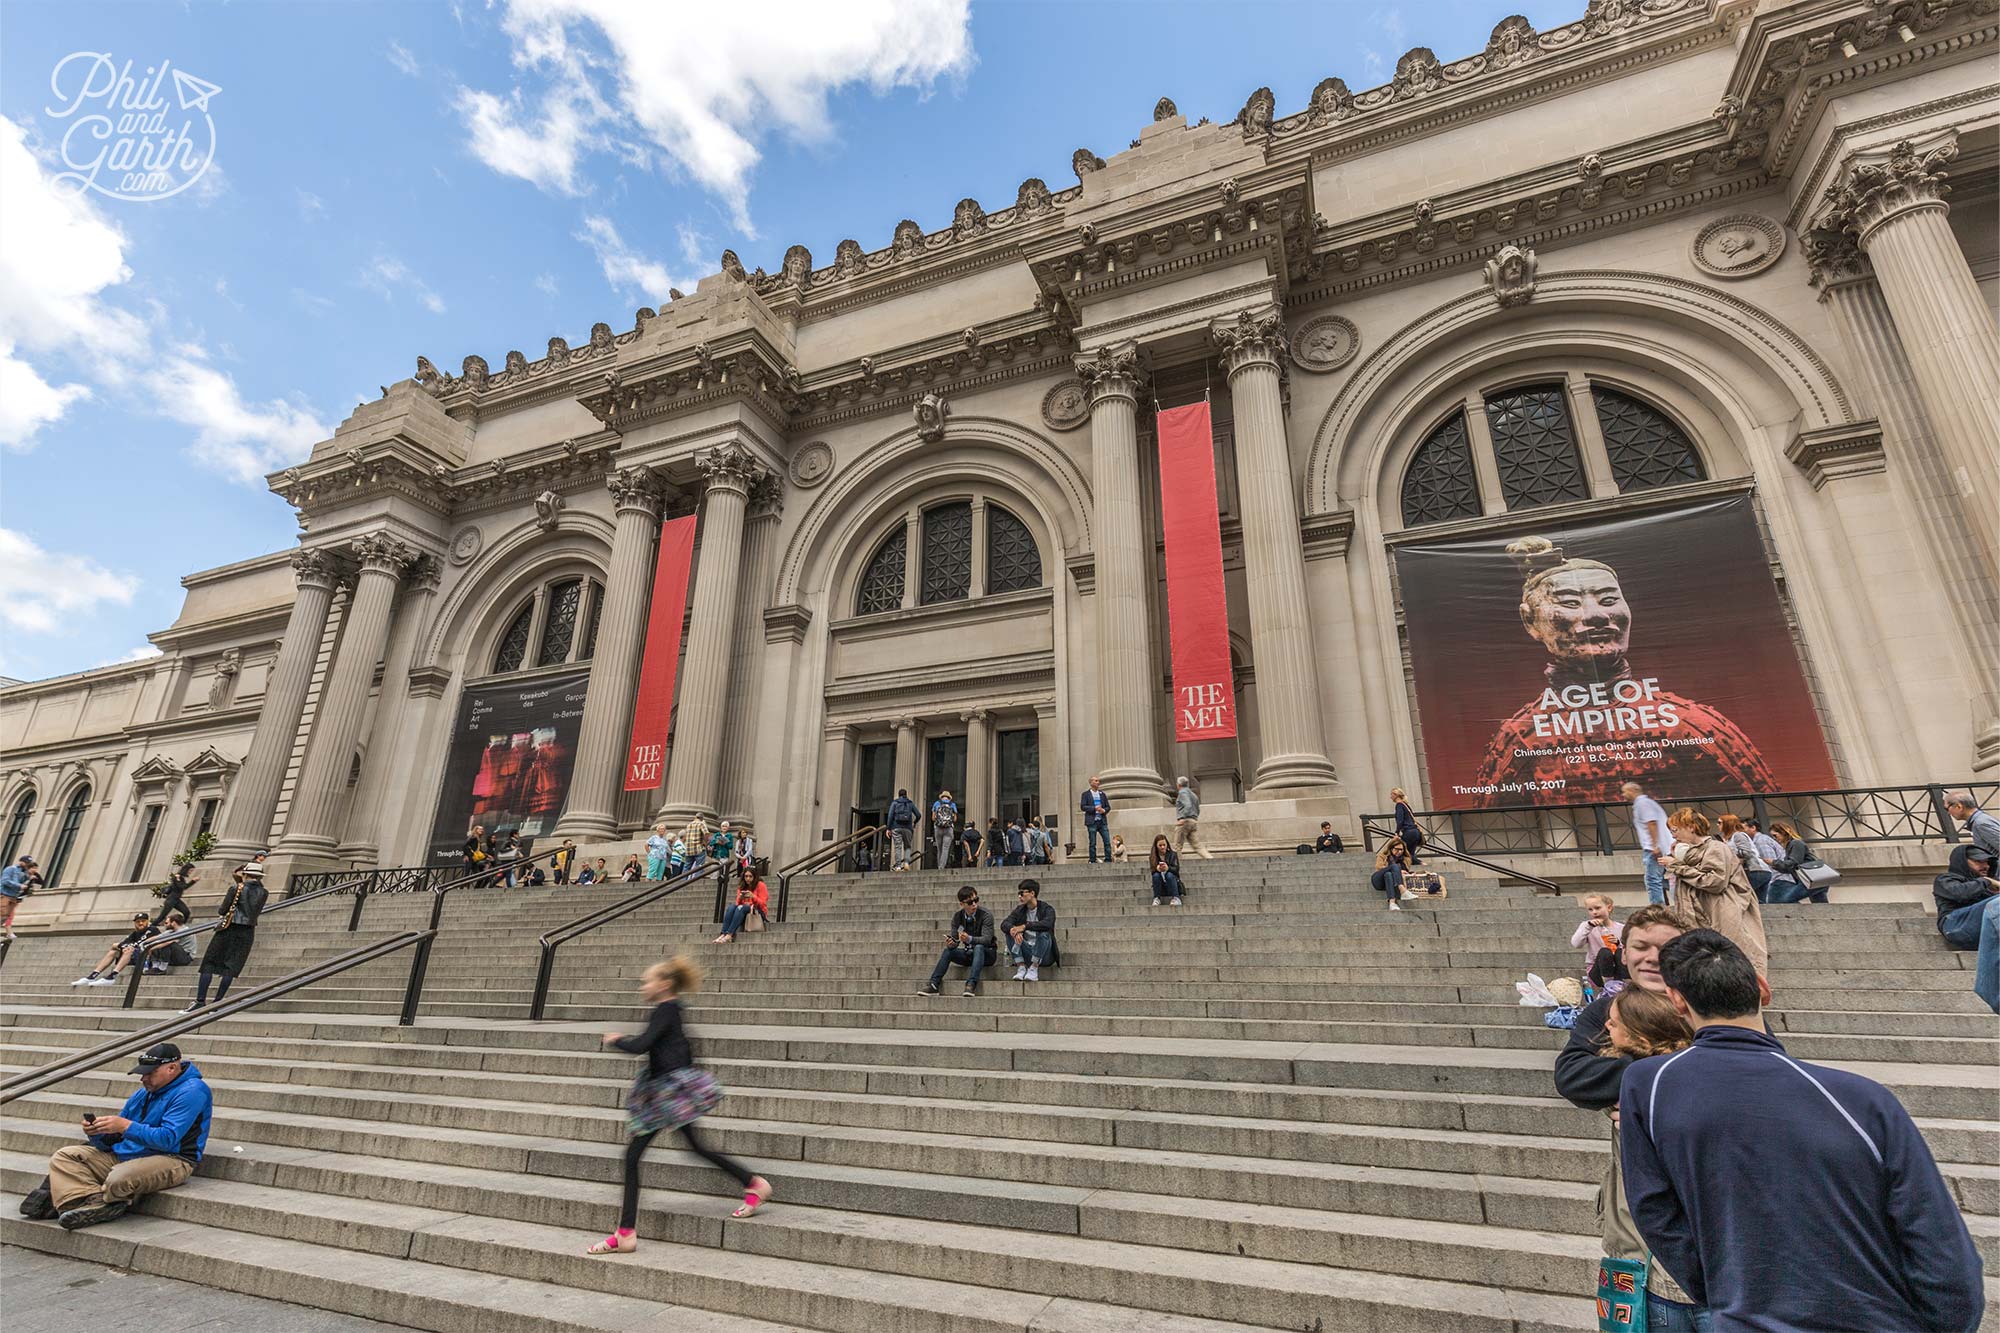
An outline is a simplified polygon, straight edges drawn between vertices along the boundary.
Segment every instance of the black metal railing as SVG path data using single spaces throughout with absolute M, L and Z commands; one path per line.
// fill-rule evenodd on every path
M 179 1036 L 410 947 L 427 951 L 436 931 L 406 932 L 354 949 L 196 1011 L 144 1027 L 109 1042 L 0 1082 L 0 1106 L 74 1076 Z M 421 981 L 413 969 L 400 1022 L 405 1027 L 413 1023 Z
M 141 945 L 134 959 L 130 977 L 120 1007 L 129 1009 L 135 1007 L 148 956 L 170 945 L 220 928 L 224 921 L 219 917 L 155 937 Z M 290 896 L 266 906 L 258 917 L 260 921 L 276 913 L 319 899 L 349 892 L 356 893 L 354 909 L 350 914 L 347 930 L 351 933 L 357 929 L 365 897 L 361 890 L 362 878 L 358 877 L 319 888 L 310 892 Z
M 1983 808 L 2000 801 L 2000 782 L 1963 783 L 1761 794 L 1727 794 L 1685 798 L 1657 796 L 1664 807 L 1696 809 L 1714 822 L 1724 814 L 1757 819 L 1767 833 L 1775 823 L 1785 823 L 1814 845 L 1918 841 L 1957 842 L 1962 832 L 1944 804 L 1947 792 L 1968 791 Z M 1485 809 L 1415 812 L 1428 847 L 1491 855 L 1567 852 L 1609 855 L 1640 850 L 1627 804 L 1598 802 L 1563 805 L 1494 807 Z M 1393 829 L 1370 828 L 1368 820 L 1394 821 L 1391 814 L 1363 815 L 1365 845 L 1372 850 L 1374 836 L 1393 835 Z
M 539 939 L 540 951 L 536 981 L 530 1007 L 530 1020 L 539 1022 L 545 1013 L 557 948 L 566 942 L 688 887 L 713 874 L 718 880 L 718 901 L 722 885 L 730 879 L 737 861 L 726 859 L 710 863 L 650 886 L 638 893 L 543 934 Z
M 1503 878 L 1527 883 L 1539 894 L 1561 894 L 1561 886 L 1554 881 L 1527 873 L 1510 866 L 1440 844 L 1434 844 L 1427 838 L 1420 855 L 1442 855 L 1482 868 Z M 1388 841 L 1396 836 L 1394 828 L 1371 825 L 1365 816 L 1363 820 L 1364 845 L 1371 848 L 1376 838 Z
M 287 898 L 315 891 L 329 884 L 346 882 L 356 877 L 365 878 L 367 895 L 422 892 L 431 890 L 455 877 L 466 873 L 462 861 L 432 865 L 295 873 L 288 880 Z
M 886 830 L 872 826 L 856 830 L 840 840 L 826 845 L 792 863 L 780 868 L 777 873 L 779 882 L 778 897 L 774 919 L 781 923 L 788 919 L 789 889 L 793 878 L 814 873 L 830 865 L 839 864 L 845 870 L 849 853 L 858 846 L 873 845 L 879 853 L 880 840 Z

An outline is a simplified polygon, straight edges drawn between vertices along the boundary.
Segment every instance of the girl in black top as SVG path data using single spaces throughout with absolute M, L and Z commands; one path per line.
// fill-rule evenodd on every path
M 1152 906 L 1160 906 L 1164 897 L 1173 906 L 1181 906 L 1182 884 L 1179 873 L 1180 862 L 1176 852 L 1170 847 L 1165 835 L 1155 835 L 1149 855 L 1152 872 Z
M 676 957 L 648 968 L 639 987 L 643 997 L 655 1006 L 643 1034 L 605 1033 L 602 1042 L 624 1052 L 647 1057 L 650 1075 L 661 1076 L 694 1066 L 690 1042 L 684 1029 L 678 996 L 698 990 L 703 972 L 691 959 Z M 629 1252 L 637 1248 L 636 1228 L 641 1159 L 659 1131 L 635 1134 L 629 1139 L 623 1161 L 623 1200 L 617 1229 L 586 1252 L 595 1255 Z M 692 1122 L 678 1128 L 691 1151 L 735 1179 L 744 1189 L 744 1200 L 731 1215 L 740 1219 L 754 1214 L 773 1194 L 770 1183 L 732 1159 L 702 1143 Z

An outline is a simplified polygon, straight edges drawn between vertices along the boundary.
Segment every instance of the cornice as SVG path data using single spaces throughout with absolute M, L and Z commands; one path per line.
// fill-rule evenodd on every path
M 1344 507 L 1334 511 L 1310 514 L 1303 517 L 1300 524 L 1303 555 L 1306 561 L 1344 557 L 1349 549 L 1356 522 L 1353 507 Z
M 992 707 L 999 691 L 1050 684 L 1054 678 L 1054 653 L 1043 651 L 925 669 L 905 669 L 840 680 L 829 685 L 826 692 L 829 723 L 876 720 L 866 715 L 878 709 L 923 714 L 938 709 L 947 697 L 957 704 L 959 695 Z
M 240 641 L 245 636 L 281 633 L 289 618 L 292 600 L 275 603 L 253 610 L 186 624 L 178 624 L 148 635 L 148 640 L 169 653 L 182 651 L 200 640 Z
M 1824 204 L 1827 189 L 1839 174 L 1852 141 L 1932 116 L 1946 115 L 1969 106 L 2000 102 L 2000 84 L 1990 84 L 1951 96 L 1844 124 L 1829 136 L 1810 166 L 1801 173 L 1785 222 L 1796 231 L 1806 230 L 1809 216 Z M 1969 164 L 1960 164 L 1959 171 L 1964 172 Z
M 1405 528 L 1384 534 L 1383 543 L 1392 549 L 1401 545 L 1554 527 L 1576 521 L 1644 512 L 1680 505 L 1695 500 L 1747 494 L 1755 490 L 1755 478 L 1746 476 L 1644 490 L 1612 497 L 1602 497 Z
M 789 604 L 766 609 L 763 615 L 766 643 L 785 642 L 802 643 L 812 619 L 810 608 L 797 604 Z
M 1034 588 L 844 618 L 829 622 L 829 633 L 836 638 L 857 641 L 900 636 L 916 628 L 930 629 L 999 616 L 1045 609 L 1053 603 L 1053 589 L 1046 584 Z
M 1832 480 L 1869 475 L 1887 471 L 1880 422 L 1868 420 L 1801 432 L 1785 447 L 1785 457 L 1806 474 L 1815 492 L 1822 489 Z

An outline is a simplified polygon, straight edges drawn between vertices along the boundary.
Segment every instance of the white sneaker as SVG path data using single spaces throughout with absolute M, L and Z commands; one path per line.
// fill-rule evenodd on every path
M 100 977 L 90 981 L 89 984 L 93 986 L 111 986 L 117 984 L 115 976 L 113 977 Z
M 1403 910 L 1399 901 L 1392 900 L 1389 905 L 1389 910 L 1399 912 Z
M 193 1013 L 203 1007 L 202 1002 L 194 1001 L 179 1012 L 183 1014 Z
M 1023 980 L 1032 982 L 1039 980 L 1038 971 L 1038 967 L 1031 967 L 1026 970 Z
M 1028 978 L 1028 970 L 1025 968 L 1017 968 L 1011 979 L 1015 981 L 1021 981 Z
M 1178 907 L 1182 905 L 1182 899 L 1178 897 L 1170 898 L 1168 905 Z
M 87 974 L 70 983 L 72 987 L 93 984 L 96 979 L 93 975 Z
M 1151 901 L 1151 906 L 1157 907 L 1162 905 L 1162 900 L 1155 896 Z

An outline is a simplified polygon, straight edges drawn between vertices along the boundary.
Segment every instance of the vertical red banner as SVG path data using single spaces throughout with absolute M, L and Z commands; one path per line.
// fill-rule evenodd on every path
M 635 705 L 624 787 L 625 791 L 646 791 L 660 787 L 673 703 L 697 520 L 694 514 L 666 521 L 661 529 L 649 618 Z
M 1157 423 L 1176 732 L 1179 742 L 1236 737 L 1237 723 L 1227 625 L 1227 611 L 1209 405 L 1205 402 L 1157 413 Z

